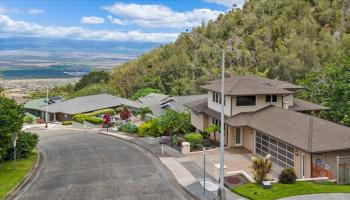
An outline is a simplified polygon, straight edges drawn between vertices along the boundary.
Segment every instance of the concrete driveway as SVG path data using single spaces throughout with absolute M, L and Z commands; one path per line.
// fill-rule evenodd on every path
M 40 138 L 39 147 L 42 151 L 44 155 L 44 160 L 39 173 L 26 188 L 19 193 L 15 199 L 26 200 L 56 200 L 60 199 L 75 200 L 95 200 L 112 199 L 129 200 L 136 199 L 151 200 L 158 199 L 169 200 L 190 199 L 181 187 L 177 183 L 174 178 L 160 163 L 160 162 L 147 152 L 136 146 L 114 138 L 89 132 L 79 131 L 50 130 L 39 132 Z
M 226 148 L 224 153 L 225 157 L 225 175 L 229 175 L 232 172 L 240 171 L 244 171 L 252 177 L 252 169 L 249 167 L 253 164 L 251 158 L 253 154 L 249 151 L 242 147 L 237 148 Z M 207 171 L 210 175 L 218 180 L 219 178 L 219 170 L 220 164 L 219 166 L 220 161 L 219 156 L 219 149 L 214 149 L 206 151 L 206 165 Z M 194 161 L 199 165 L 203 167 L 203 152 L 202 151 L 198 152 L 192 152 L 185 155 L 190 158 Z M 273 164 L 273 168 L 271 173 L 269 175 L 270 178 L 277 178 L 279 174 L 282 169 L 278 165 Z

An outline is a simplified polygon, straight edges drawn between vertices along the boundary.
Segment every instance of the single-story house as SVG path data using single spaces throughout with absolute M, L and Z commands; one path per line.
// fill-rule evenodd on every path
M 79 97 L 48 105 L 49 121 L 61 121 L 72 120 L 74 115 L 79 114 L 87 113 L 103 109 L 111 108 L 115 108 L 121 106 L 125 106 L 132 110 L 142 107 L 140 103 L 123 98 L 114 96 L 107 94 L 97 94 L 99 95 L 94 95 Z M 47 108 L 46 104 L 41 106 L 37 110 L 45 113 Z
M 45 118 L 45 111 L 41 110 L 43 109 L 41 108 L 45 106 L 46 109 L 46 105 L 51 105 L 65 100 L 64 99 L 62 96 L 53 96 L 48 98 L 48 103 L 46 98 L 41 98 L 28 101 L 24 103 L 24 110 L 25 112 L 38 118 Z
M 274 164 L 283 168 L 290 167 L 295 169 L 296 173 L 299 178 L 306 178 L 324 176 L 331 178 L 335 178 L 337 173 L 336 156 L 350 156 L 350 128 L 339 124 L 322 119 L 317 117 L 320 111 L 329 109 L 323 106 L 314 104 L 294 97 L 295 92 L 303 87 L 282 81 L 253 76 L 235 76 L 225 80 L 224 107 L 225 146 L 233 148 L 238 147 L 242 147 L 260 156 L 271 155 L 271 160 Z M 208 91 L 207 97 L 202 99 L 185 104 L 191 111 L 191 123 L 198 131 L 202 131 L 212 124 L 220 125 L 221 85 L 220 79 L 201 86 Z M 217 134 L 217 140 L 219 140 L 219 134 Z

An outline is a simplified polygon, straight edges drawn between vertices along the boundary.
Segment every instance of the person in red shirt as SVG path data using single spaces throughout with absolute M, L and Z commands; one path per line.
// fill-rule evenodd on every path
M 104 113 L 106 114 L 103 116 L 103 127 L 107 128 L 107 132 L 108 130 L 109 124 L 111 119 L 110 118 L 109 114 L 108 113 Z

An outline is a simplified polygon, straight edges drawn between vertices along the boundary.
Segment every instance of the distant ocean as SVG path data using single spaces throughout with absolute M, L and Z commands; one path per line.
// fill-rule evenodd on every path
M 15 70 L 6 70 L 2 71 L 2 75 L 3 79 L 9 80 L 10 79 L 36 79 L 55 78 L 69 78 L 80 77 L 90 72 L 91 71 L 86 69 L 82 70 L 71 70 L 63 69 L 65 70 L 59 69 L 54 69 L 51 68 L 47 69 L 35 69 Z

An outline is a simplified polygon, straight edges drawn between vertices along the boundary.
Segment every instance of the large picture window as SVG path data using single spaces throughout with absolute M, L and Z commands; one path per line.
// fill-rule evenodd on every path
M 237 96 L 236 99 L 236 106 L 255 106 L 256 104 L 256 96 Z
M 294 161 L 295 151 L 294 147 L 291 146 L 281 141 L 280 141 L 258 131 L 256 131 L 256 143 L 255 148 L 256 154 L 263 156 L 270 154 L 271 156 L 270 160 L 274 163 L 282 167 L 283 168 L 290 167 L 294 168 Z

